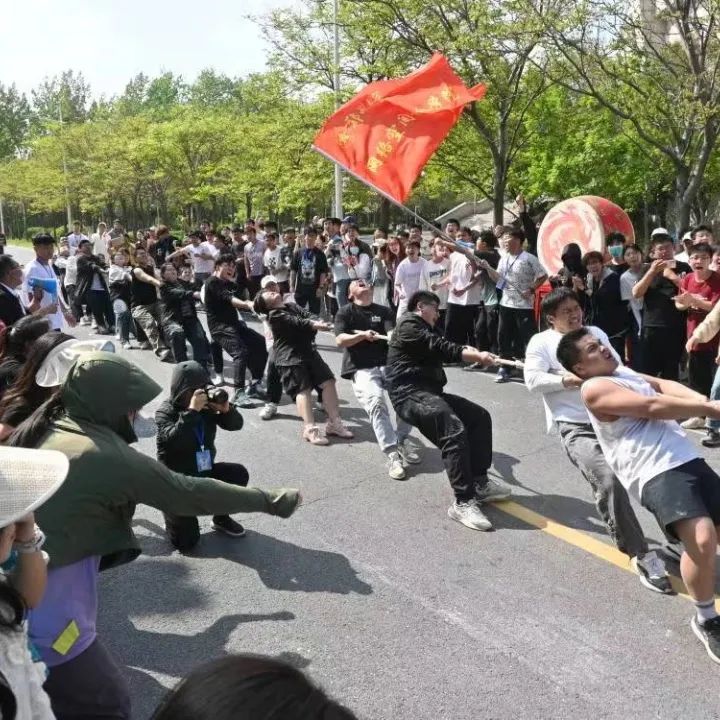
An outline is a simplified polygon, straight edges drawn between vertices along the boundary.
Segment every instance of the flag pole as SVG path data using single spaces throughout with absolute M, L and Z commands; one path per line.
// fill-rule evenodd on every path
M 421 224 L 429 229 L 433 232 L 437 232 L 445 241 L 452 244 L 457 249 L 465 255 L 468 249 L 464 246 L 459 244 L 443 231 L 434 224 L 421 216 L 364 178 L 361 177 L 316 146 L 312 144 L 311 148 L 343 170 L 360 182 L 364 184 L 374 191 L 385 198 L 397 207 L 413 217 Z

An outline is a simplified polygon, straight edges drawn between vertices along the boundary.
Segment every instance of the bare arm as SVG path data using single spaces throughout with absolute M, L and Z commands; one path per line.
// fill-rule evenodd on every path
M 699 402 L 706 400 L 705 396 L 678 382 L 650 376 L 642 374 L 642 376 L 653 388 L 657 392 L 668 396 L 688 399 L 692 399 Z
M 359 332 L 355 334 L 345 333 L 341 333 L 336 336 L 336 345 L 343 348 L 355 346 L 361 342 L 368 341 L 373 342 L 377 334 L 371 330 L 366 330 L 368 331 Z
M 664 270 L 666 265 L 664 261 L 656 260 L 653 261 L 643 277 L 632 288 L 632 296 L 636 299 L 642 299 L 649 289 L 652 282 L 656 276 Z
M 631 417 L 658 420 L 677 420 L 693 416 L 702 416 L 720 419 L 720 402 L 711 402 L 700 396 L 690 398 L 663 394 L 648 397 L 621 386 L 610 380 L 600 379 L 582 387 L 582 397 L 589 410 L 599 419 L 605 421 L 613 421 L 620 417 Z
M 143 282 L 154 285 L 158 288 L 162 286 L 162 282 L 156 278 L 146 273 L 140 268 L 134 268 L 133 273 L 137 279 Z

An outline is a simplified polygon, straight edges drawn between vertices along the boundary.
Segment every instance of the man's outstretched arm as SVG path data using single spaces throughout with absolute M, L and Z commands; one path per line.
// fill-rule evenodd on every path
M 695 393 L 690 397 L 681 397 L 665 394 L 661 394 L 648 397 L 621 386 L 611 380 L 598 379 L 584 385 L 581 392 L 583 400 L 589 411 L 602 421 L 612 421 L 620 417 L 630 417 L 659 420 L 677 420 L 695 416 L 702 416 L 720 419 L 720 402 L 709 401 Z

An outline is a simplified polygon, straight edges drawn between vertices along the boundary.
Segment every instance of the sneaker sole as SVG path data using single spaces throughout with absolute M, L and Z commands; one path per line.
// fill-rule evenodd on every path
M 717 664 L 720 664 L 720 657 L 714 655 L 710 649 L 707 641 L 697 624 L 696 618 L 691 619 L 691 627 L 695 635 L 705 648 L 707 653 L 711 660 Z
M 461 516 L 456 513 L 452 507 L 448 509 L 448 517 L 461 524 L 471 529 L 479 531 L 489 531 L 493 529 L 492 525 L 488 520 L 487 525 L 480 526 L 471 523 L 467 521 Z
M 246 531 L 244 530 L 240 533 L 235 533 L 228 530 L 222 527 L 221 527 L 214 524 L 211 526 L 214 531 L 222 533 L 230 537 L 240 538 L 246 536 Z

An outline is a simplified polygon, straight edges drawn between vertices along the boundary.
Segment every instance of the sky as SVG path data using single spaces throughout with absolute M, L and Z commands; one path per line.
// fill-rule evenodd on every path
M 293 6 L 298 0 L 13 0 L 2 3 L 3 40 L 0 55 L 0 82 L 6 85 L 15 83 L 19 90 L 28 94 L 42 80 L 68 69 L 81 71 L 91 87 L 93 96 L 120 94 L 129 80 L 140 72 L 152 77 L 169 70 L 191 82 L 202 68 L 210 67 L 233 77 L 264 70 L 267 47 L 256 26 L 244 16 L 251 14 L 262 14 L 273 8 Z

